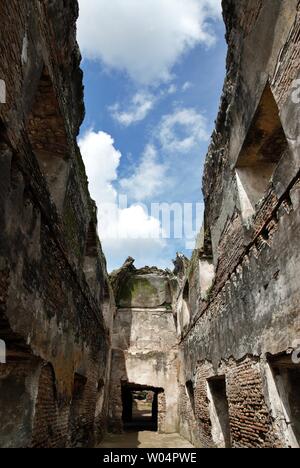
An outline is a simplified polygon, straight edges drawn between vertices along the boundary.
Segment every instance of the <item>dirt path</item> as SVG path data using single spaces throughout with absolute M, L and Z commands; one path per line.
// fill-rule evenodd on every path
M 118 435 L 112 434 L 108 434 L 102 443 L 98 448 L 194 448 L 187 440 L 183 438 L 178 434 L 161 434 L 154 432 L 143 431 L 145 432 L 130 432 Z

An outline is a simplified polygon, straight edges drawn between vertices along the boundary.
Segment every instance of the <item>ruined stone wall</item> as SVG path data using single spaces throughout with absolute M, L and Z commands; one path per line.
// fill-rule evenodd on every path
M 296 0 L 264 0 L 243 1 L 223 0 L 223 6 L 228 42 L 227 74 L 219 114 L 206 161 L 203 186 L 206 206 L 204 226 L 190 264 L 186 269 L 179 296 L 182 300 L 187 283 L 190 319 L 181 332 L 181 386 L 184 397 L 180 399 L 180 431 L 199 446 L 266 447 L 298 447 L 300 443 L 298 426 L 299 408 L 295 391 L 300 369 L 292 358 L 296 340 L 300 338 L 299 261 L 300 144 L 300 106 L 295 89 L 299 77 L 300 55 L 299 51 L 300 3 Z M 193 396 L 187 390 L 187 382 L 192 382 Z M 178 321 L 182 320 L 182 307 L 178 307 Z
M 113 295 L 108 282 L 105 261 L 97 235 L 96 207 L 90 197 L 84 167 L 76 140 L 84 113 L 80 56 L 76 40 L 77 1 L 72 0 L 13 0 L 1 3 L 0 16 L 0 78 L 6 83 L 6 103 L 0 104 L 0 339 L 7 343 L 7 364 L 0 365 L 0 445 L 6 447 L 59 447 L 92 445 L 95 436 L 101 436 L 105 428 L 108 399 L 107 388 L 110 354 L 110 330 L 113 312 Z
M 127 262 L 122 269 L 112 274 L 112 281 L 115 290 L 117 311 L 114 323 L 110 400 L 110 430 L 115 431 L 122 431 L 123 427 L 122 418 L 123 407 L 122 402 L 122 386 L 127 385 L 164 391 L 158 395 L 158 428 L 159 432 L 173 433 L 178 431 L 178 379 L 176 327 L 172 307 L 172 302 L 169 273 L 155 269 L 148 269 L 136 270 L 131 262 Z

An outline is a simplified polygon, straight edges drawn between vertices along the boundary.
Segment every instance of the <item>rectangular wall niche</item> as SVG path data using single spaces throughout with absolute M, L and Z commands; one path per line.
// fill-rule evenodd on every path
M 100 297 L 101 284 L 101 280 L 100 271 L 98 267 L 98 261 L 99 257 L 98 244 L 99 242 L 97 232 L 97 228 L 95 222 L 91 221 L 89 224 L 88 229 L 86 236 L 85 250 L 85 254 L 83 262 L 83 270 L 90 288 L 97 297 Z
M 226 391 L 226 383 L 225 376 L 221 376 L 208 380 L 207 387 L 209 403 L 209 409 L 212 428 L 212 438 L 215 444 L 219 448 L 230 448 L 231 446 L 230 424 L 229 419 L 229 409 Z
M 292 448 L 300 448 L 300 366 L 293 363 L 290 355 L 270 359 L 269 363 L 269 367 L 267 375 L 268 379 L 269 397 L 272 407 L 272 411 L 275 419 L 281 427 L 281 433 L 285 441 L 286 446 Z
M 65 123 L 60 111 L 59 105 L 48 70 L 45 67 L 40 78 L 32 110 L 27 123 L 27 131 L 32 149 L 36 157 L 41 171 L 46 179 L 49 191 L 54 202 L 59 212 L 62 212 L 63 208 L 70 165 L 70 160 L 69 147 L 65 127 Z
M 255 212 L 258 204 L 265 196 L 270 185 L 275 170 L 283 155 L 287 153 L 288 149 L 288 143 L 279 116 L 279 110 L 269 84 L 268 84 L 264 91 L 247 135 L 236 165 L 236 176 L 242 216 L 244 220 L 248 220 Z

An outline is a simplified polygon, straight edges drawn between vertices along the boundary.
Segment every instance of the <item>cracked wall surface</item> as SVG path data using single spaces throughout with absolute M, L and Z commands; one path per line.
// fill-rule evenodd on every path
M 205 165 L 203 183 L 205 206 L 204 224 L 191 259 L 178 254 L 173 273 L 153 267 L 135 269 L 132 257 L 108 278 L 105 260 L 97 234 L 97 210 L 89 194 L 85 170 L 76 140 L 84 114 L 81 61 L 76 39 L 77 2 L 72 0 L 12 0 L 1 5 L 0 80 L 4 80 L 6 96 L 0 102 L 0 345 L 6 347 L 6 363 L 0 363 L 0 447 L 93 447 L 106 431 L 123 432 L 122 388 L 156 391 L 159 432 L 179 432 L 197 447 L 270 448 L 300 446 L 299 362 L 295 357 L 300 341 L 300 309 L 299 233 L 300 179 L 299 166 L 300 102 L 295 97 L 300 77 L 300 2 L 296 0 L 222 0 L 228 46 L 227 71 L 220 108 Z
M 97 235 L 96 207 L 89 194 L 86 174 L 76 140 L 84 114 L 82 76 L 79 66 L 81 58 L 76 41 L 76 25 L 78 6 L 76 1 L 13 0 L 1 4 L 0 76 L 6 83 L 6 104 L 0 104 L 0 338 L 5 341 L 7 349 L 7 364 L 0 364 L 0 445 L 6 447 L 57 447 L 93 445 L 105 430 L 108 396 L 108 382 L 110 359 L 110 331 L 114 300 L 108 281 L 105 259 Z
M 180 431 L 198 446 L 212 447 L 217 445 L 216 430 L 209 411 L 212 398 L 207 390 L 207 382 L 213 377 L 225 377 L 232 447 L 299 447 L 299 438 L 289 432 L 292 418 L 299 415 L 297 408 L 285 408 L 284 398 L 279 395 L 278 379 L 275 369 L 270 362 L 273 357 L 284 356 L 284 362 L 280 364 L 290 376 L 291 386 L 300 370 L 299 365 L 293 363 L 292 353 L 300 334 L 299 255 L 300 148 L 297 142 L 300 129 L 300 107 L 292 98 L 294 80 L 299 78 L 300 61 L 299 46 L 299 21 L 300 5 L 298 1 L 239 1 L 223 0 L 223 9 L 228 43 L 227 72 L 220 109 L 205 165 L 203 184 L 205 203 L 205 223 L 190 264 L 184 267 L 185 275 L 181 285 L 181 295 L 183 295 L 185 281 L 189 283 L 189 306 L 192 311 L 191 320 L 181 332 L 181 368 Z M 250 187 L 267 174 L 266 181 L 261 183 L 261 194 L 256 194 L 250 212 L 243 216 L 244 197 L 254 197 Z M 195 407 L 194 412 L 185 385 L 192 380 L 195 394 Z M 207 284 L 207 259 L 215 266 L 211 285 Z M 240 181 L 238 171 L 242 166 L 245 177 Z M 284 414 L 284 424 L 279 424 L 279 414 Z M 280 411 L 274 410 L 273 400 L 277 401 Z M 294 394 L 291 401 L 298 401 Z
M 123 428 L 122 414 L 123 410 L 122 401 L 122 386 L 126 385 L 137 386 L 144 388 L 152 387 L 163 391 L 164 404 L 159 406 L 159 431 L 166 433 L 176 433 L 178 428 L 178 371 L 176 325 L 172 305 L 172 299 L 170 283 L 173 275 L 169 272 L 153 268 L 136 269 L 133 264 L 134 259 L 128 259 L 122 268 L 111 275 L 111 279 L 115 294 L 117 309 L 114 324 L 112 347 L 112 363 L 110 393 L 109 426 L 111 431 L 122 432 Z

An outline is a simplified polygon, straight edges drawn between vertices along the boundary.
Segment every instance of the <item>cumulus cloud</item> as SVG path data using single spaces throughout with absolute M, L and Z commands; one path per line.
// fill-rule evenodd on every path
M 121 180 L 120 183 L 121 188 L 128 194 L 128 196 L 137 201 L 141 201 L 159 194 L 166 185 L 167 183 L 166 176 L 167 166 L 158 161 L 158 155 L 157 151 L 153 145 L 148 145 L 145 150 L 140 163 L 135 172 L 130 178 Z
M 140 91 L 133 95 L 127 105 L 121 105 L 120 103 L 116 103 L 108 107 L 108 109 L 113 119 L 123 126 L 128 127 L 133 124 L 143 121 L 160 101 L 169 96 L 174 95 L 178 91 L 178 87 L 173 82 L 164 87 L 155 95 L 149 91 Z M 188 90 L 187 82 L 184 90 Z
M 207 130 L 207 123 L 205 117 L 191 108 L 183 108 L 181 109 L 176 109 L 174 112 L 163 117 L 159 127 L 159 135 L 158 137 L 163 149 L 170 152 L 179 152 L 184 153 L 189 151 L 194 148 L 201 141 L 205 141 L 209 140 L 209 134 Z
M 145 84 L 152 84 L 169 80 L 172 75 L 172 69 L 184 53 L 199 44 L 210 46 L 214 44 L 215 38 L 209 20 L 219 18 L 221 14 L 221 0 L 115 0 L 111 1 L 103 0 L 80 0 L 80 15 L 78 23 L 78 39 L 84 57 L 91 59 L 97 59 L 110 68 L 125 71 L 135 81 Z
M 152 94 L 145 92 L 139 92 L 134 95 L 129 105 L 129 109 L 125 111 L 120 109 L 120 104 L 116 104 L 110 107 L 109 109 L 114 119 L 122 125 L 127 127 L 134 123 L 144 120 L 155 105 L 156 99 Z
M 113 203 L 116 199 L 117 193 L 113 186 L 113 182 L 117 180 L 117 172 L 121 158 L 121 153 L 114 146 L 114 139 L 108 134 L 101 131 L 97 133 L 91 130 L 86 133 L 79 141 L 79 146 L 83 156 L 89 181 L 90 188 L 93 196 L 96 201 L 102 203 Z
M 108 133 L 89 130 L 79 141 L 79 146 L 84 160 L 89 181 L 90 192 L 97 204 L 99 217 L 99 232 L 105 253 L 110 261 L 110 269 L 120 266 L 124 260 L 124 253 L 136 257 L 138 261 L 143 258 L 143 253 L 147 251 L 150 259 L 162 253 L 165 243 L 160 235 L 161 229 L 160 222 L 149 214 L 146 207 L 136 205 L 128 206 L 126 201 L 120 201 L 118 193 L 114 186 L 117 179 L 117 173 L 122 155 L 115 147 L 113 138 Z

